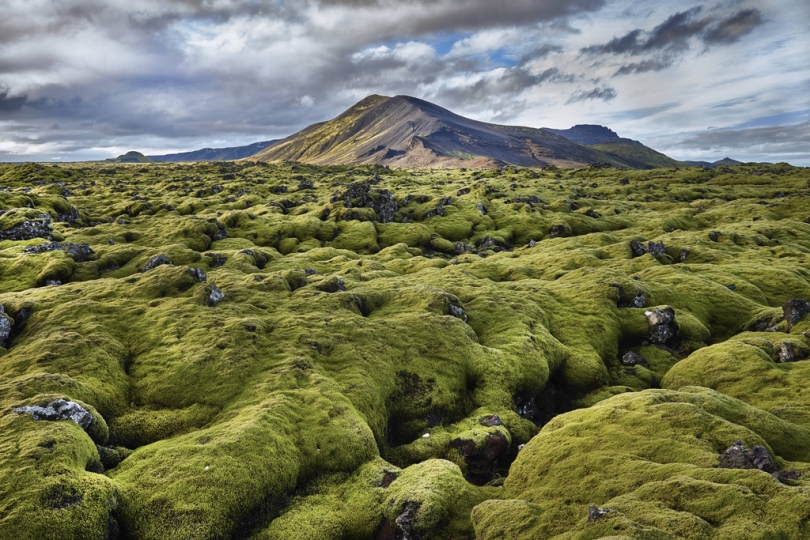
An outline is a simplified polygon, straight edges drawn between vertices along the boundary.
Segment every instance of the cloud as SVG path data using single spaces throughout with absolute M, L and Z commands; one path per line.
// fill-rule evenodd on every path
M 663 22 L 648 32 L 641 29 L 635 29 L 620 37 L 615 37 L 606 43 L 582 48 L 581 53 L 591 56 L 602 55 L 620 55 L 631 56 L 648 55 L 649 57 L 641 61 L 623 64 L 613 75 L 624 75 L 663 70 L 673 65 L 690 48 L 689 43 L 694 38 L 698 39 L 707 47 L 715 45 L 726 45 L 736 42 L 762 23 L 762 13 L 755 9 L 745 9 L 718 21 L 713 15 L 701 18 L 697 17 L 703 10 L 703 6 L 697 6 L 688 10 L 671 15 Z
M 597 87 L 590 90 L 578 90 L 571 94 L 566 104 L 588 101 L 589 100 L 596 100 L 609 101 L 618 96 L 617 92 L 614 88 L 606 86 L 600 86 L 602 87 Z
M 315 5 L 341 13 L 363 13 L 385 15 L 378 18 L 378 26 L 385 28 L 391 37 L 406 35 L 410 36 L 441 32 L 473 31 L 486 28 L 535 25 L 540 22 L 564 19 L 583 13 L 595 12 L 605 6 L 605 0 L 502 0 L 494 7 L 491 0 L 416 0 L 405 2 L 390 0 L 322 0 Z
M 709 19 L 698 19 L 694 18 L 702 11 L 701 5 L 686 11 L 673 14 L 648 33 L 641 29 L 635 29 L 621 37 L 615 37 L 610 41 L 602 45 L 595 45 L 583 48 L 581 52 L 589 54 L 625 54 L 636 55 L 651 51 L 666 49 L 683 49 L 687 47 L 687 43 L 690 38 L 700 33 L 710 23 Z
M 677 143 L 677 147 L 707 151 L 724 151 L 731 150 L 762 154 L 803 154 L 806 158 L 810 144 L 810 120 L 799 124 L 737 129 L 712 130 L 698 133 L 690 136 Z
M 699 19 L 694 19 L 702 10 L 701 5 L 689 10 L 672 15 L 663 23 L 653 29 L 646 41 L 642 46 L 643 51 L 666 49 L 679 49 L 687 47 L 687 41 L 692 37 L 700 33 L 710 22 L 709 18 Z
M 756 27 L 763 23 L 762 13 L 755 9 L 748 9 L 741 11 L 711 27 L 706 33 L 703 38 L 705 42 L 713 44 L 729 44 L 737 41 L 750 32 Z
M 0 88 L 0 115 L 9 112 L 19 111 L 26 102 L 27 100 L 27 96 L 13 97 L 8 97 L 8 90 Z
M 520 60 L 520 64 L 525 64 L 535 60 L 544 59 L 553 54 L 562 53 L 564 49 L 559 45 L 548 43 L 543 43 L 543 44 L 528 51 L 522 54 Z
M 614 75 L 625 75 L 635 73 L 643 73 L 653 71 L 660 71 L 669 67 L 675 62 L 675 58 L 670 55 L 665 55 L 660 57 L 655 57 L 638 62 L 623 65 L 616 71 Z
M 332 117 L 370 93 L 415 95 L 479 120 L 542 125 L 555 118 L 568 120 L 589 102 L 588 115 L 607 115 L 621 109 L 619 95 L 645 111 L 673 101 L 676 84 L 655 78 L 657 73 L 682 60 L 689 49 L 703 50 L 702 59 L 737 50 L 764 37 L 754 29 L 783 15 L 781 11 L 736 0 L 706 0 L 702 9 L 686 9 L 673 0 L 627 15 L 625 7 L 633 1 L 577 0 L 413 0 L 149 0 L 27 0 L 10 3 L 0 19 L 0 151 L 50 159 L 49 155 L 103 157 L 104 149 L 182 150 L 205 146 L 231 146 L 288 135 L 306 126 Z M 763 58 L 778 56 L 783 66 L 803 35 L 784 32 L 778 54 L 763 47 Z M 678 94 L 679 114 L 656 116 L 656 120 L 684 116 L 680 109 L 688 110 L 687 98 Z M 616 78 L 610 85 L 600 84 L 610 76 L 649 73 L 645 78 Z M 778 63 L 771 62 L 756 77 L 780 80 L 768 71 Z M 732 91 L 706 106 L 740 97 Z M 718 112 L 740 114 L 733 106 Z M 742 62 L 727 67 L 741 72 Z M 746 92 L 761 92 L 759 83 Z M 723 81 L 712 72 L 713 85 Z M 709 86 L 696 78 L 691 84 Z M 587 116 L 577 122 L 598 121 Z M 743 72 L 740 81 L 752 80 Z

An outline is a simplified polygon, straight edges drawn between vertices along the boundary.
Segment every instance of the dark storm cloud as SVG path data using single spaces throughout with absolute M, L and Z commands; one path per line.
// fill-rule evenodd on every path
M 8 97 L 8 90 L 0 88 L 0 118 L 4 117 L 4 113 L 15 112 L 20 110 L 27 100 L 27 96 L 15 97 Z
M 702 10 L 701 5 L 689 10 L 672 15 L 665 21 L 648 33 L 641 29 L 636 29 L 621 37 L 616 37 L 607 43 L 583 48 L 582 52 L 590 54 L 627 54 L 636 55 L 651 51 L 665 49 L 683 49 L 687 47 L 689 39 L 701 33 L 711 22 L 710 18 L 696 19 L 696 17 Z
M 780 125 L 743 129 L 712 130 L 695 134 L 679 142 L 676 146 L 691 149 L 698 149 L 703 151 L 714 150 L 746 150 L 774 154 L 806 154 L 810 144 L 810 120 L 799 124 L 789 125 Z
M 510 100 L 525 90 L 535 87 L 545 82 L 551 82 L 572 81 L 572 76 L 561 72 L 556 68 L 550 68 L 539 74 L 533 74 L 527 69 L 520 66 L 506 69 L 496 75 L 484 77 L 468 85 L 443 89 L 439 91 L 436 97 L 449 106 L 464 106 L 472 103 L 483 104 Z
M 702 10 L 702 5 L 689 10 L 672 15 L 663 23 L 653 29 L 648 38 L 641 47 L 642 51 L 658 50 L 663 49 L 681 49 L 687 47 L 687 41 L 692 37 L 700 33 L 710 22 L 709 18 L 699 19 L 694 19 Z
M 492 0 L 414 0 L 406 3 L 410 8 L 414 8 L 411 17 L 396 20 L 396 27 L 411 35 L 439 32 L 467 31 L 508 25 L 521 26 L 533 25 L 539 22 L 561 19 L 585 12 L 593 12 L 603 7 L 606 0 L 500 0 L 494 7 Z M 328 7 L 338 7 L 361 8 L 371 10 L 382 10 L 404 5 L 401 0 L 321 0 L 318 4 Z
M 642 45 L 639 39 L 643 31 L 639 29 L 635 29 L 622 37 L 615 37 L 607 44 L 590 46 L 582 49 L 583 53 L 610 53 L 614 54 L 635 53 L 640 50 Z
M 762 23 L 762 15 L 757 9 L 747 9 L 739 12 L 714 26 L 705 34 L 704 39 L 707 43 L 718 43 L 725 44 L 734 43 L 747 34 Z
M 641 29 L 636 29 L 620 37 L 615 37 L 606 43 L 582 48 L 581 52 L 588 55 L 627 55 L 631 56 L 646 55 L 651 57 L 641 61 L 622 65 L 615 73 L 615 75 L 660 71 L 674 64 L 689 48 L 690 39 L 697 38 L 707 47 L 714 45 L 734 43 L 762 23 L 762 14 L 756 9 L 742 10 L 728 17 L 718 20 L 714 16 L 698 17 L 703 10 L 703 6 L 697 6 L 686 11 L 675 13 L 648 33 Z
M 520 64 L 522 65 L 535 60 L 547 58 L 551 54 L 563 52 L 563 47 L 553 44 L 545 43 L 523 54 L 520 59 Z
M 660 57 L 648 59 L 639 62 L 622 65 L 615 73 L 615 75 L 625 75 L 635 73 L 643 73 L 653 71 L 660 71 L 671 66 L 676 59 L 670 55 L 665 55 Z
M 598 100 L 609 101 L 613 99 L 618 95 L 616 89 L 606 86 L 598 87 L 589 90 L 578 90 L 571 94 L 566 104 L 588 101 L 589 100 Z

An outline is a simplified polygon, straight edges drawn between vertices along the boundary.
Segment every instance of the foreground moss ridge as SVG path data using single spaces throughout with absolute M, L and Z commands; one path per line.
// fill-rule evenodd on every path
M 374 166 L 329 167 L 242 162 L 210 164 L 0 165 L 0 538 L 279 538 L 810 538 L 810 469 L 809 318 L 800 302 L 810 299 L 810 171 L 783 164 L 639 171 L 591 168 L 576 170 L 397 170 Z M 721 454 L 738 440 L 745 448 L 764 447 L 782 474 L 719 467 Z M 42 421 L 13 410 L 62 400 L 74 402 L 93 418 L 88 427 L 69 421 Z

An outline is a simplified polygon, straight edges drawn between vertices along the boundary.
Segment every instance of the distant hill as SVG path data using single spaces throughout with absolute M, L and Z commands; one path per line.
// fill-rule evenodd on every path
M 708 168 L 714 168 L 720 166 L 731 166 L 743 164 L 744 163 L 727 157 L 723 159 L 714 162 L 698 161 L 687 161 L 683 162 L 691 166 L 702 166 Z
M 618 157 L 574 142 L 558 134 L 542 129 L 491 124 L 468 119 L 431 103 L 408 96 L 389 97 L 374 95 L 366 98 L 332 120 L 312 125 L 255 155 L 256 159 L 268 161 L 298 161 L 314 164 L 336 164 L 367 163 L 411 167 L 490 167 L 508 164 L 530 167 L 544 167 L 551 164 L 563 167 L 573 167 L 596 163 L 609 163 L 615 166 L 631 166 Z
M 562 130 L 558 129 L 546 129 L 579 144 L 588 146 L 603 152 L 616 158 L 632 168 L 643 169 L 671 167 L 682 167 L 686 165 L 644 145 L 640 142 L 632 139 L 619 137 L 617 133 L 604 126 L 583 124 L 575 126 L 569 129 Z
M 146 156 L 139 152 L 135 151 L 131 151 L 115 158 L 107 159 L 106 162 L 123 163 L 154 163 L 155 161 Z
M 150 156 L 148 158 L 157 162 L 185 162 L 208 161 L 220 161 L 235 160 L 250 157 L 257 153 L 271 146 L 279 140 L 270 140 L 243 146 L 223 148 L 206 148 L 199 150 L 181 153 Z
M 549 131 L 555 133 L 581 145 L 592 145 L 606 143 L 624 143 L 638 145 L 642 143 L 631 139 L 619 137 L 617 133 L 606 127 L 600 125 L 580 124 L 568 129 L 559 129 L 543 128 Z

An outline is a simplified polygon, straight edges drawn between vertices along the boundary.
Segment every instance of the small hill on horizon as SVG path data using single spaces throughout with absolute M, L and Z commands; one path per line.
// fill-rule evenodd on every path
M 605 150 L 581 144 L 551 130 L 517 126 L 508 126 L 486 123 L 463 117 L 429 102 L 408 96 L 391 97 L 372 95 L 362 100 L 334 119 L 312 125 L 253 156 L 260 161 L 298 161 L 311 164 L 330 165 L 364 163 L 408 167 L 493 167 L 507 165 L 530 167 L 545 167 L 549 165 L 564 167 L 579 167 L 590 164 L 605 163 L 619 167 L 643 168 L 683 165 L 632 140 L 633 145 L 669 160 L 666 165 L 645 163 L 643 155 L 624 155 L 615 146 Z M 612 136 L 599 138 L 601 142 L 629 141 L 608 130 Z
M 700 166 L 708 168 L 715 168 L 719 166 L 731 166 L 740 165 L 744 163 L 727 157 L 724 158 L 715 162 L 699 161 L 687 161 L 683 162 L 691 166 Z
M 682 167 L 688 164 L 675 160 L 647 146 L 636 140 L 621 137 L 615 132 L 607 127 L 599 125 L 582 124 L 563 130 L 546 128 L 547 130 L 567 138 L 572 141 L 606 153 L 620 160 L 630 167 L 640 169 L 675 167 Z
M 115 158 L 111 158 L 106 160 L 107 162 L 120 163 L 155 163 L 155 161 L 141 153 L 136 151 L 131 151 L 119 156 Z
M 161 155 L 152 155 L 147 157 L 156 162 L 184 162 L 207 161 L 225 161 L 236 160 L 250 157 L 278 142 L 278 139 L 253 143 L 249 145 L 223 148 L 205 148 L 198 150 L 186 152 Z

